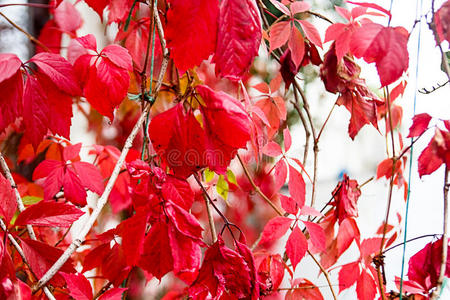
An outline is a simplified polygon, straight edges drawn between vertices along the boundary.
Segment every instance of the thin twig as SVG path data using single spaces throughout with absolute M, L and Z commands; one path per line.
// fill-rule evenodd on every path
M 448 200 L 449 184 L 448 180 L 449 170 L 446 166 L 445 170 L 444 181 L 443 193 L 444 197 L 444 218 L 443 227 L 442 248 L 441 259 L 440 270 L 436 288 L 433 292 L 431 299 L 437 299 L 440 295 L 444 278 L 446 273 L 446 269 L 448 252 L 448 235 L 447 231 L 448 217 Z
M 296 98 L 296 101 L 291 101 L 294 107 L 298 114 L 304 128 L 305 134 L 305 141 L 303 159 L 303 165 L 306 165 L 306 161 L 308 156 L 309 150 L 309 145 L 311 133 L 309 129 L 308 128 L 307 122 L 303 113 L 298 103 L 299 103 L 298 97 L 297 93 L 294 93 L 294 97 Z M 303 169 L 302 172 L 303 174 Z
M 275 206 L 275 205 L 261 190 L 255 183 L 249 172 L 249 171 L 243 162 L 239 154 L 237 154 L 238 159 L 240 163 L 243 168 L 245 174 L 256 193 L 261 196 L 266 203 L 267 203 L 276 211 L 278 215 L 282 216 L 284 215 L 279 208 Z
M 43 49 L 48 52 L 50 52 L 50 49 L 41 42 L 26 31 L 23 29 L 18 25 L 1 12 L 0 11 L 0 15 L 5 19 L 14 27 L 26 35 L 29 40 L 34 43 L 38 45 Z
M 318 168 L 318 155 L 319 149 L 318 144 L 319 140 L 318 140 L 315 128 L 313 123 L 308 101 L 306 96 L 304 92 L 301 88 L 296 79 L 293 83 L 294 89 L 294 96 L 297 90 L 298 94 L 299 93 L 303 101 L 303 108 L 305 111 L 311 128 L 311 132 L 313 137 L 313 151 L 314 155 L 313 162 L 313 182 L 312 187 L 311 202 L 309 206 L 314 207 L 316 195 L 317 172 Z M 298 100 L 298 97 L 295 99 Z
M 336 294 L 335 294 L 332 283 L 331 282 L 330 277 L 328 272 L 314 256 L 308 249 L 307 252 L 309 254 L 316 264 L 320 269 L 324 275 L 326 279 L 330 290 L 334 299 L 337 300 Z
M 435 237 L 440 235 L 442 234 L 426 234 L 428 235 L 424 235 L 413 238 L 410 239 L 405 242 L 402 242 L 393 246 L 390 247 L 384 250 L 383 253 L 385 253 L 394 249 L 400 246 L 413 241 L 424 238 L 429 237 Z
M 214 244 L 217 240 L 217 234 L 215 226 L 214 220 L 210 206 L 209 202 L 210 200 L 209 195 L 202 185 L 198 178 L 196 176 L 196 178 L 198 181 L 199 186 L 202 188 L 203 193 L 203 197 L 205 201 L 205 205 L 207 213 L 209 225 L 210 225 L 211 237 Z
M 2 153 L 0 151 L 0 164 L 1 168 L 5 174 L 6 178 L 10 183 L 12 188 L 14 191 L 16 197 L 16 201 L 19 212 L 21 212 L 25 210 L 25 208 L 16 184 L 9 168 L 6 162 Z M 36 236 L 33 229 L 31 225 L 27 225 L 26 228 L 31 239 L 36 240 Z
M 38 8 L 54 8 L 54 5 L 43 4 L 39 3 L 9 3 L 5 4 L 0 4 L 0 8 L 12 6 L 22 6 Z
M 390 95 L 388 87 L 386 87 L 386 97 L 387 115 L 390 129 L 390 133 L 392 148 L 392 158 L 393 162 L 390 180 L 389 184 L 388 199 L 384 223 L 383 228 L 383 233 L 380 245 L 380 249 L 378 255 L 379 257 L 383 257 L 383 253 L 387 230 L 390 212 L 394 182 L 395 168 L 397 160 L 395 153 L 395 148 L 394 133 L 391 109 L 390 100 Z M 383 263 L 376 265 L 380 293 L 383 300 L 386 299 L 384 291 L 385 278 L 384 269 L 384 261 L 380 261 Z

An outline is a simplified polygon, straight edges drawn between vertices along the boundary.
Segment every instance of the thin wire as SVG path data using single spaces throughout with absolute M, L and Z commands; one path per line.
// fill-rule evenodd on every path
M 401 272 L 400 283 L 400 300 L 402 300 L 403 288 L 403 283 L 405 264 L 406 245 L 407 235 L 408 216 L 411 188 L 412 167 L 413 155 L 413 138 L 410 139 L 411 147 L 410 145 L 411 151 L 409 162 L 408 182 L 408 186 L 406 206 L 405 216 L 404 233 L 403 243 L 402 260 Z M 420 0 L 420 9 L 418 9 L 418 0 L 416 0 L 416 21 L 419 17 L 419 27 L 418 40 L 416 62 L 416 68 L 415 81 L 414 92 L 413 113 L 414 117 L 416 113 L 416 105 L 418 84 L 419 62 L 420 55 L 421 33 L 421 22 L 422 18 L 420 16 L 422 12 L 423 0 Z

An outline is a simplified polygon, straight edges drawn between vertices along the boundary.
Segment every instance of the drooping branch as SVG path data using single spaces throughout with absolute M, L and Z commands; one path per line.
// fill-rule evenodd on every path
M 25 34 L 29 40 L 39 46 L 43 49 L 48 52 L 50 52 L 50 49 L 37 39 L 34 37 L 29 33 L 14 22 L 1 12 L 0 11 L 0 16 L 1 16 L 9 23 L 15 28 Z

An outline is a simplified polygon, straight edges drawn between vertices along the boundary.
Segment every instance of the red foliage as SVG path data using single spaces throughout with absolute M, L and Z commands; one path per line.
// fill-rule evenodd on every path
M 409 148 L 404 146 L 400 126 L 404 118 L 398 99 L 405 92 L 409 55 L 407 49 L 409 34 L 403 27 L 384 26 L 371 20 L 373 16 L 392 19 L 391 11 L 372 3 L 347 1 L 353 9 L 335 8 L 346 23 L 332 23 L 322 33 L 311 16 L 322 18 L 307 1 L 285 0 L 169 0 L 163 1 L 121 0 L 83 0 L 104 22 L 111 42 L 98 51 L 95 35 L 77 35 L 85 19 L 79 12 L 80 1 L 54 0 L 49 5 L 50 18 L 34 40 L 37 53 L 24 63 L 16 54 L 0 53 L 0 144 L 1 148 L 0 199 L 0 299 L 44 299 L 40 280 L 47 277 L 45 294 L 52 293 L 56 299 L 116 299 L 140 297 L 152 277 L 165 283 L 151 293 L 163 299 L 325 299 L 320 286 L 301 276 L 309 254 L 322 272 L 338 272 L 337 282 L 328 282 L 330 290 L 339 285 L 339 293 L 355 285 L 356 299 L 376 299 L 384 289 L 384 255 L 400 234 L 401 214 L 395 223 L 386 221 L 363 240 L 357 208 L 365 190 L 345 173 L 322 208 L 315 201 L 322 178 L 317 176 L 319 142 L 330 115 L 317 115 L 302 89 L 313 77 L 321 79 L 326 91 L 338 95 L 335 104 L 344 106 L 351 114 L 347 133 L 352 140 L 367 123 L 378 129 L 378 121 L 385 122 L 388 157 L 378 164 L 375 177 L 390 179 L 393 186 L 408 188 L 403 175 Z M 432 124 L 436 132 L 418 158 L 419 176 L 431 174 L 443 165 L 450 169 L 450 122 L 423 113 L 414 116 L 407 138 L 419 139 Z M 405 291 L 426 298 L 438 283 L 442 239 L 429 244 L 410 259 Z M 78 115 L 84 115 L 98 143 L 92 146 L 70 143 L 74 107 Z M 367 86 L 356 58 L 375 64 L 386 102 Z M 448 40 L 448 1 L 437 10 L 433 18 L 440 41 Z M 297 113 L 305 129 L 305 140 L 293 132 Z M 346 250 L 359 254 L 346 261 Z M 46 273 L 61 261 L 54 274 Z

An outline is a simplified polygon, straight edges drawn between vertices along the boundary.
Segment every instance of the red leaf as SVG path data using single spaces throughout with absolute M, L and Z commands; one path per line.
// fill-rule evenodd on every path
M 248 294 L 252 297 L 248 299 L 254 300 L 257 300 L 260 295 L 260 284 L 255 264 L 255 260 L 253 254 L 249 248 L 245 243 L 240 243 L 242 242 L 235 241 L 236 250 L 244 259 L 250 271 L 250 278 L 252 287 L 250 292 Z M 246 238 L 242 235 L 241 235 L 241 240 Z
M 86 4 L 88 4 L 99 16 L 103 23 L 103 12 L 104 10 L 111 0 L 85 0 Z
M 320 35 L 318 31 L 315 27 L 314 25 L 313 25 L 309 22 L 305 20 L 297 20 L 300 24 L 307 38 L 315 45 L 321 48 L 322 48 L 322 44 Z
M 29 263 L 32 270 L 40 279 L 64 252 L 60 249 L 53 247 L 41 242 L 27 239 L 21 239 L 21 245 L 24 253 Z M 59 272 L 72 273 L 76 273 L 75 269 L 73 268 L 73 264 L 72 259 L 69 258 L 60 269 Z M 63 282 L 64 282 L 61 276 L 58 274 L 49 281 L 58 286 L 62 286 Z
M 150 229 L 145 239 L 142 255 L 138 258 L 139 260 L 138 265 L 145 270 L 153 275 L 160 280 L 167 273 L 173 270 L 173 261 L 171 247 L 169 243 L 168 227 L 166 223 L 162 222 L 156 222 Z
M 132 59 L 130 55 L 129 54 L 128 50 L 118 45 L 113 44 L 106 47 L 102 50 L 101 55 L 107 58 L 114 64 L 118 67 L 125 70 L 131 71 L 133 70 Z
M 83 86 L 83 92 L 85 97 L 96 110 L 102 114 L 112 119 L 114 110 L 121 102 L 127 94 L 130 78 L 129 71 L 132 71 L 132 59 L 127 50 L 117 45 L 110 45 L 104 48 L 100 54 L 95 59 L 95 63 L 92 64 L 95 56 L 87 54 L 87 50 L 91 50 L 96 51 L 96 45 L 95 38 L 91 35 L 87 35 L 76 39 L 69 54 L 73 55 L 72 60 L 76 60 L 74 66 L 76 72 L 79 79 Z
M 7 126 L 15 121 L 18 117 L 22 115 L 23 107 L 22 103 L 23 91 L 23 79 L 20 71 L 17 72 L 7 79 L 0 82 L 0 92 L 2 96 L 0 100 L 0 132 L 2 132 Z
M 286 300 L 308 299 L 309 300 L 322 300 L 324 299 L 322 293 L 321 295 L 320 289 L 316 286 L 310 281 L 306 279 L 301 279 L 299 284 L 297 284 L 295 288 L 287 292 L 285 299 Z M 300 280 L 296 279 L 295 282 L 299 281 Z M 300 2 L 296 2 L 294 3 L 298 3 Z
M 61 227 L 69 227 L 85 213 L 74 206 L 66 203 L 50 201 L 42 201 L 30 206 L 21 213 L 20 213 L 15 222 L 15 226 L 27 225 Z
M 305 183 L 301 174 L 301 173 L 291 166 L 289 166 L 289 181 L 288 185 L 289 189 L 289 192 L 292 198 L 296 201 L 299 206 L 299 207 L 303 207 L 305 203 Z
M 194 216 L 183 209 L 177 205 L 167 201 L 165 207 L 165 211 L 170 221 L 176 228 L 179 232 L 188 237 L 194 240 L 200 241 L 202 236 L 202 232 L 203 230 L 200 224 Z
M 340 181 L 332 193 L 333 198 L 335 200 L 333 204 L 336 208 L 334 214 L 338 219 L 340 223 L 349 217 L 357 217 L 358 215 L 357 202 L 361 194 L 361 192 L 358 187 L 358 182 L 349 178 L 345 173 L 342 181 Z
M 292 140 L 290 132 L 288 127 L 286 127 L 283 131 L 284 142 L 285 152 L 288 152 L 292 144 Z
M 85 66 L 88 70 L 87 75 L 88 73 L 87 81 L 84 87 L 84 95 L 91 105 L 100 113 L 106 116 L 112 120 L 114 117 L 113 113 L 115 108 L 120 104 L 127 94 L 130 76 L 127 70 L 118 67 L 108 59 L 99 59 L 97 65 L 89 66 Z M 81 60 L 79 59 L 77 63 Z
M 274 176 L 275 184 L 274 191 L 277 192 L 283 187 L 286 181 L 287 175 L 287 169 L 286 162 L 282 159 L 280 159 L 275 166 Z
M 170 223 L 169 226 L 169 241 L 172 253 L 173 261 L 173 270 L 175 275 L 182 280 L 187 284 L 191 284 L 197 276 L 200 268 L 201 258 L 202 253 L 200 247 L 198 239 L 194 241 L 193 239 L 178 231 L 178 230 L 174 225 Z
M 279 194 L 281 205 L 282 207 L 287 213 L 295 215 L 297 214 L 299 208 L 297 203 L 290 197 L 286 196 L 282 194 Z
M 374 299 L 377 292 L 375 282 L 371 275 L 367 271 L 363 270 L 357 281 L 356 291 L 358 298 L 358 299 L 363 300 L 368 299 L 366 300 L 373 299 Z
M 276 157 L 282 154 L 282 150 L 280 146 L 276 143 L 272 141 L 268 143 L 263 147 L 262 152 L 266 155 L 272 157 Z
M 170 7 L 167 13 L 167 22 L 165 30 L 165 35 L 170 53 L 177 68 L 183 73 L 188 69 L 200 64 L 203 60 L 207 59 L 216 50 L 216 44 L 218 27 L 219 7 L 218 0 L 196 0 L 192 2 L 187 2 L 183 0 L 169 0 Z
M 135 215 L 121 222 L 117 227 L 119 235 L 122 237 L 122 247 L 125 257 L 126 261 L 129 266 L 133 266 L 137 264 L 143 249 L 144 243 L 145 234 L 147 226 L 147 221 L 148 217 L 147 212 L 138 211 Z
M 61 50 L 62 32 L 59 28 L 54 19 L 49 19 L 41 30 L 38 39 L 41 43 L 48 47 L 52 53 L 59 54 Z M 36 53 L 48 52 L 38 45 L 36 45 Z
M 17 203 L 15 193 L 11 186 L 11 184 L 0 172 L 0 216 L 5 217 L 6 225 L 10 225 L 9 224 L 16 211 Z M 0 257 L 1 259 L 1 254 Z
M 324 230 L 319 224 L 311 222 L 303 221 L 310 235 L 310 239 L 314 247 L 315 247 L 321 251 L 325 250 L 326 244 L 326 239 Z
M 291 261 L 294 271 L 297 265 L 305 255 L 307 250 L 308 250 L 308 246 L 306 238 L 300 229 L 296 225 L 287 241 L 286 246 L 286 253 Z
M 450 21 L 450 1 L 446 1 L 441 7 L 438 11 L 436 11 L 434 18 L 436 25 L 436 29 L 438 33 L 440 40 L 441 44 L 444 40 L 450 41 L 450 25 L 449 27 Z
M 298 1 L 291 3 L 290 8 L 291 13 L 294 14 L 295 14 L 299 13 L 304 12 L 310 9 L 311 5 L 309 3 L 302 1 Z
M 442 244 L 442 238 L 436 241 L 428 243 L 426 246 L 411 257 L 408 264 L 408 278 L 412 281 L 419 284 L 423 290 L 428 291 L 437 285 L 437 281 L 439 276 L 441 262 Z M 445 276 L 450 276 L 450 259 L 447 257 L 446 268 L 446 272 Z
M 72 297 L 76 300 L 92 300 L 93 296 L 91 285 L 84 275 L 80 274 L 69 274 L 61 272 L 60 274 L 64 277 L 71 297 Z
M 206 166 L 205 135 L 203 130 L 191 111 L 185 113 L 182 102 L 174 107 L 164 112 L 159 114 L 153 118 L 149 126 L 149 134 L 153 147 L 162 159 L 164 163 L 171 167 L 176 175 L 183 177 L 187 177 L 192 173 Z
M 289 37 L 288 46 L 290 50 L 291 59 L 295 66 L 295 71 L 293 71 L 293 73 L 297 73 L 300 65 L 302 62 L 304 58 L 305 50 L 305 43 L 302 35 L 298 29 L 294 26 L 292 26 L 291 29 Z
M 360 275 L 360 271 L 359 262 L 354 262 L 343 265 L 340 271 L 338 276 L 339 280 L 339 292 L 341 292 L 344 290 L 349 288 L 356 282 Z
M 250 295 L 251 287 L 250 276 L 250 270 L 242 256 L 237 252 L 226 247 L 220 235 L 217 242 L 213 244 L 210 248 L 206 250 L 204 261 L 197 278 L 189 289 L 189 296 L 195 299 L 200 299 L 209 292 L 214 299 L 219 299 L 225 291 L 239 299 Z
M 279 216 L 272 219 L 266 224 L 262 233 L 262 236 L 260 241 L 259 244 L 264 247 L 271 244 L 273 241 L 277 240 L 283 236 L 289 228 L 291 223 L 292 223 L 292 219 L 285 217 L 284 217 Z
M 23 114 L 23 120 L 26 128 L 25 137 L 28 138 L 35 147 L 39 144 L 47 133 L 50 121 L 51 112 L 48 105 L 47 105 L 45 92 L 38 82 L 36 78 L 32 76 L 28 76 L 25 84 L 24 95 L 23 97 L 24 101 L 23 105 L 24 109 Z
M 415 137 L 422 135 L 426 130 L 430 121 L 431 121 L 432 117 L 426 113 L 422 113 L 422 114 L 415 115 L 413 118 L 413 123 L 410 128 L 409 131 L 408 138 Z
M 123 299 L 123 293 L 129 288 L 112 288 L 108 290 L 99 297 L 98 300 L 119 300 Z
M 272 51 L 275 49 L 279 48 L 285 44 L 288 40 L 290 35 L 291 29 L 291 25 L 290 23 L 286 21 L 281 21 L 283 22 L 279 22 L 272 25 L 270 31 L 270 51 Z
M 246 74 L 258 52 L 262 37 L 261 24 L 258 8 L 255 0 L 223 0 L 220 5 L 220 14 L 217 41 L 217 46 L 213 60 L 216 64 L 216 73 L 226 78 L 233 80 L 239 80 Z
M 367 8 L 371 8 L 380 11 L 384 13 L 388 16 L 391 17 L 391 12 L 378 5 L 373 3 L 363 2 L 359 2 L 351 1 L 347 0 L 346 2 L 356 5 L 358 5 Z
M 359 241 L 360 234 L 359 229 L 356 222 L 354 218 L 345 218 L 339 225 L 338 233 L 336 237 L 336 245 L 338 256 L 342 255 L 350 246 L 353 240 Z
M 407 71 L 409 61 L 407 48 L 408 34 L 403 27 L 390 28 L 374 23 L 367 23 L 358 29 L 353 33 L 350 45 L 351 50 L 356 57 L 363 58 L 367 63 L 375 62 L 382 86 L 385 86 L 394 82 L 402 75 L 402 73 Z
M 231 159 L 235 156 L 237 149 L 246 147 L 247 142 L 250 138 L 250 120 L 244 108 L 239 101 L 223 92 L 216 92 L 204 85 L 199 85 L 195 88 L 207 105 L 201 107 L 202 116 L 207 139 L 206 144 L 208 152 L 206 158 L 209 168 L 220 173 L 225 173 Z
M 76 205 L 83 206 L 87 205 L 86 198 L 87 195 L 80 179 L 74 171 L 68 168 L 64 171 L 64 175 L 62 185 L 64 190 L 64 194 L 65 198 L 71 202 Z M 50 176 L 45 180 L 47 181 Z
M 19 69 L 22 63 L 20 59 L 14 54 L 4 53 L 0 53 L 0 82 L 1 82 L 12 77 Z
M 37 81 L 38 80 L 41 87 L 45 87 L 46 103 L 44 104 L 48 106 L 48 110 L 52 112 L 52 116 L 53 117 L 49 118 L 48 129 L 54 134 L 58 134 L 69 139 L 70 137 L 70 133 L 71 119 L 73 115 L 72 110 L 72 97 L 59 89 L 56 86 L 48 77 L 40 72 L 36 74 Z
M 42 72 L 62 91 L 73 96 L 81 94 L 72 66 L 69 62 L 59 55 L 54 53 L 42 52 L 32 57 L 29 62 L 35 63 Z
M 435 134 L 421 154 L 418 159 L 418 171 L 421 178 L 424 175 L 428 175 L 432 173 L 438 169 L 442 164 L 446 163 L 448 167 L 450 163 L 450 133 L 441 130 L 437 128 Z
M 74 162 L 72 165 L 80 179 L 82 185 L 90 190 L 95 193 L 99 195 L 103 194 L 104 188 L 103 179 L 97 167 L 90 163 L 84 162 Z
M 64 31 L 69 32 L 73 32 L 80 28 L 82 24 L 82 20 L 80 14 L 73 4 L 68 1 L 62 1 L 54 11 L 54 19 L 59 28 L 60 28 Z

